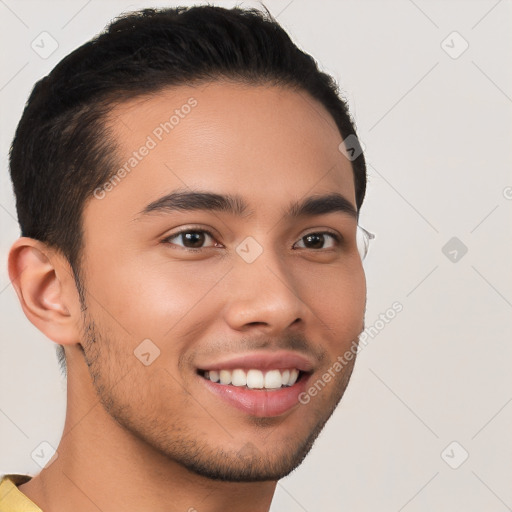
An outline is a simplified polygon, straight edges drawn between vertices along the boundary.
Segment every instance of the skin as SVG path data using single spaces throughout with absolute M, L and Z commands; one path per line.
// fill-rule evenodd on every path
M 315 362 L 311 383 L 319 378 L 362 332 L 366 297 L 365 277 L 356 244 L 356 218 L 340 212 L 289 220 L 281 213 L 290 203 L 314 195 L 339 192 L 356 208 L 352 165 L 337 148 L 342 139 L 331 115 L 307 93 L 272 86 L 214 82 L 203 86 L 174 88 L 118 105 L 108 118 L 121 166 L 171 112 L 194 97 L 198 105 L 125 177 L 102 199 L 90 198 L 83 211 L 84 245 L 82 272 L 86 308 L 83 312 L 68 262 L 59 252 L 25 236 L 14 243 L 9 254 L 9 272 L 25 314 L 46 336 L 65 347 L 68 369 L 68 400 L 64 431 L 55 460 L 19 489 L 46 512 L 83 511 L 210 511 L 237 510 L 268 511 L 278 481 L 299 465 L 341 399 L 350 378 L 355 358 L 306 405 L 298 404 L 278 417 L 256 417 L 234 408 L 210 392 L 195 371 L 200 364 L 249 351 L 297 350 Z M 241 194 L 253 215 L 237 217 L 225 212 L 196 211 L 158 213 L 135 218 L 145 206 L 165 194 L 182 187 L 225 194 Z M 184 237 L 162 240 L 188 226 L 213 232 L 213 239 L 206 235 L 198 253 L 187 252 Z M 263 253 L 249 265 L 234 249 L 249 235 L 261 245 Z M 161 354 L 147 367 L 133 354 L 144 338 L 157 345 Z M 344 237 L 339 246 L 328 236 L 314 248 L 301 237 L 330 230 Z

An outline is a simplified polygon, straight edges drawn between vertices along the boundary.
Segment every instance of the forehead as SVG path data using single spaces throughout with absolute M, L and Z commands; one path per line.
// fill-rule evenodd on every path
M 181 86 L 125 102 L 114 108 L 106 121 L 118 146 L 116 174 L 104 188 L 106 192 L 104 200 L 99 202 L 92 201 L 91 208 L 114 209 L 120 214 L 132 215 L 140 211 L 148 204 L 176 189 L 195 189 L 242 196 L 253 210 L 282 211 L 283 205 L 311 194 L 338 192 L 355 205 L 353 172 L 350 162 L 338 149 L 342 139 L 333 118 L 321 104 L 305 92 L 268 85 L 245 85 L 229 82 L 212 82 L 195 86 Z

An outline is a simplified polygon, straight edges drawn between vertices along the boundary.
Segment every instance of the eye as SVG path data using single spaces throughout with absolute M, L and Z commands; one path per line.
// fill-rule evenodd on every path
M 313 232 L 306 235 L 301 238 L 300 241 L 305 241 L 305 243 L 311 245 L 308 247 L 304 247 L 307 249 L 330 249 L 336 247 L 340 242 L 340 237 L 333 233 L 324 231 L 326 232 Z M 323 247 L 326 240 L 325 236 L 327 236 L 334 240 L 334 244 L 329 247 Z
M 203 246 L 206 239 L 209 238 L 215 240 L 213 236 L 209 231 L 205 230 L 194 229 L 186 228 L 162 240 L 162 242 L 167 243 L 174 245 L 179 245 L 171 242 L 171 241 L 180 237 L 183 242 L 183 248 L 192 250 L 205 248 Z M 217 243 L 211 246 L 212 247 L 217 246 Z

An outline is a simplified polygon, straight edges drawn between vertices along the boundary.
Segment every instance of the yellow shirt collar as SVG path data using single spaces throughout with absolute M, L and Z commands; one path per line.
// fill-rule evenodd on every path
M 19 490 L 17 486 L 29 481 L 32 477 L 28 475 L 16 474 L 7 474 L 1 476 L 0 483 L 0 512 L 43 512 L 41 509 Z

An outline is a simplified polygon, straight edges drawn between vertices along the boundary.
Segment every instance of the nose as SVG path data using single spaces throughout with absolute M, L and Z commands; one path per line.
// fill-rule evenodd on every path
M 228 285 L 231 291 L 224 314 L 225 320 L 233 330 L 245 331 L 253 326 L 263 329 L 267 335 L 278 335 L 293 325 L 298 326 L 305 321 L 311 313 L 305 301 L 305 297 L 301 297 L 307 282 L 299 283 L 292 273 L 272 250 L 268 249 L 263 251 L 255 261 L 249 263 L 242 258 L 236 257 L 233 270 L 229 273 L 230 279 Z

